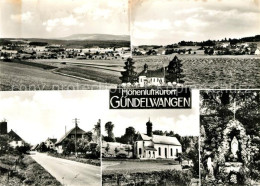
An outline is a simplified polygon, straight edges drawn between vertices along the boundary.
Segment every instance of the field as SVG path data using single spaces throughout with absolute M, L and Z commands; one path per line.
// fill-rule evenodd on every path
M 102 160 L 102 173 L 103 175 L 108 174 L 120 173 L 121 174 L 127 173 L 144 172 L 149 172 L 163 170 L 175 169 L 176 170 L 182 170 L 181 165 L 174 161 L 129 161 L 123 160 L 125 161 L 116 160 L 118 161 L 110 161 Z
M 117 84 L 121 83 L 119 78 L 123 69 L 125 60 L 121 59 L 107 60 L 88 60 L 66 59 L 39 59 L 35 60 L 31 60 L 25 63 L 4 62 L 0 61 L 0 90 L 71 90 L 102 89 L 115 88 Z M 177 55 L 180 60 L 182 60 L 185 85 L 195 88 L 201 89 L 212 88 L 236 89 L 243 88 L 260 88 L 260 56 L 216 56 L 194 55 Z M 134 57 L 136 71 L 141 72 L 145 63 L 148 64 L 148 69 L 151 70 L 167 66 L 174 55 L 160 56 L 148 56 Z
M 52 69 L 47 70 L 38 66 L 18 63 L 0 61 L 0 90 L 4 91 L 17 90 L 74 90 L 97 89 L 107 89 L 110 87 L 115 87 L 115 85 L 106 83 L 101 83 L 102 81 L 98 82 L 93 79 L 93 77 L 100 75 L 100 72 L 94 71 L 88 75 L 94 75 L 89 79 L 77 77 L 72 77 L 73 74 L 70 73 L 66 74 L 60 74 L 62 73 L 57 74 L 54 70 L 58 70 L 61 72 L 66 71 L 64 67 Z M 69 67 L 67 71 L 71 70 Z
M 182 60 L 183 67 L 183 71 L 185 84 L 193 88 L 198 88 L 202 89 L 207 88 L 260 88 L 260 56 L 216 56 L 194 55 L 177 55 L 178 59 Z M 148 64 L 148 68 L 151 69 L 161 68 L 163 66 L 167 66 L 174 55 L 166 55 L 168 56 L 135 57 L 136 70 L 140 72 L 142 70 L 145 63 Z

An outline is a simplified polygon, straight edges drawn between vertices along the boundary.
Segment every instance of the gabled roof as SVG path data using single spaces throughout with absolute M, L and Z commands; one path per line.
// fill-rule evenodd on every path
M 170 145 L 181 146 L 181 145 L 177 138 L 176 137 L 164 136 L 158 135 L 154 135 L 151 137 L 145 134 L 140 134 L 141 138 L 145 141 L 152 141 L 156 144 L 165 144 Z
M 148 71 L 142 70 L 144 71 L 140 72 L 138 76 L 154 77 L 164 78 L 162 77 L 164 77 L 164 69 L 162 68 L 154 70 L 146 70 Z
M 10 138 L 15 141 L 23 141 L 23 139 L 11 129 L 11 130 L 8 134 L 9 138 Z
M 57 143 L 56 141 L 56 145 L 61 143 L 67 136 L 71 134 L 75 134 L 76 128 L 75 126 L 74 128 L 73 128 L 69 131 L 63 136 L 62 137 Z M 77 134 L 82 134 L 82 135 L 86 133 L 86 132 L 77 126 Z
M 57 139 L 55 138 L 48 138 L 47 141 L 50 140 L 51 142 L 56 143 L 57 141 Z

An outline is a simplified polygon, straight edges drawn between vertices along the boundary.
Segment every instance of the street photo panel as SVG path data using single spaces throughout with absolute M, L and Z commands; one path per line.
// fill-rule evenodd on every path
M 209 1 L 195 0 L 132 0 L 130 5 L 131 13 L 130 27 L 131 31 L 131 39 L 132 59 L 131 63 L 135 67 L 132 71 L 136 73 L 137 80 L 131 80 L 132 86 L 186 86 L 198 89 L 235 89 L 260 88 L 260 70 L 259 66 L 260 60 L 260 5 L 259 1 L 245 0 L 213 0 Z M 130 83 L 127 79 L 122 83 Z
M 195 185 L 199 185 L 199 91 L 192 90 L 192 107 L 187 109 L 183 108 L 177 109 L 172 108 L 164 109 L 151 108 L 143 109 L 110 109 L 103 113 L 101 126 L 102 140 L 102 185 L 106 186 L 111 185 L 187 185 L 191 184 Z
M 101 137 L 101 110 L 100 106 L 104 101 L 101 96 L 105 95 L 100 91 L 35 91 L 11 92 L 8 91 L 0 93 L 0 118 L 0 185 L 67 185 L 75 186 L 80 185 L 101 186 Z
M 109 2 L 105 0 L 57 0 L 53 1 L 49 0 L 39 1 L 32 0 L 10 1 L 0 1 L 0 9 L 1 13 L 0 22 L 0 90 L 4 91 L 49 90 L 75 90 L 102 89 L 115 88 L 117 84 L 121 82 L 119 78 L 123 69 L 123 64 L 130 55 L 130 36 L 128 22 L 128 0 L 110 0 Z
M 200 92 L 200 169 L 201 185 L 259 185 L 260 169 L 260 155 L 259 151 L 260 147 L 260 119 L 259 115 L 260 109 L 260 90 L 204 90 Z

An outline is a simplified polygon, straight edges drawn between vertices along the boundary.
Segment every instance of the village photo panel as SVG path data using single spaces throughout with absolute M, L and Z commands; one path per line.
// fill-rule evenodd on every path
M 260 155 L 259 151 L 260 147 L 260 119 L 259 115 L 260 109 L 260 90 L 201 90 L 200 95 L 200 169 L 201 185 L 214 185 L 218 184 L 225 185 L 259 185 Z
M 183 185 L 192 184 L 199 185 L 199 90 L 192 90 L 192 108 L 186 109 L 175 109 L 171 108 L 167 109 L 110 109 L 103 114 L 101 126 L 102 139 L 102 185 L 125 185 L 134 183 L 138 185 L 161 185 L 166 184 L 170 185 L 175 184 Z
M 108 93 L 101 90 L 99 91 L 46 91 L 0 92 L 0 115 L 1 119 L 0 126 L 0 185 L 86 185 L 101 186 L 101 160 L 100 156 L 101 148 L 101 117 L 104 109 L 106 110 L 104 103 Z
M 246 89 L 259 88 L 260 84 L 259 80 L 260 76 L 259 59 L 260 61 L 260 4 L 258 0 L 193 0 L 132 0 L 130 6 L 131 11 L 130 22 L 131 38 L 132 58 L 134 69 L 130 72 L 135 71 L 138 75 L 137 86 L 183 86 L 198 89 Z M 137 81 L 131 80 L 132 85 Z
M 32 0 L 25 0 L 17 1 L 5 0 L 0 2 L 1 17 L 0 34 L 0 91 L 53 90 L 86 90 L 115 88 L 117 84 L 121 83 L 120 77 L 123 66 L 127 58 L 131 56 L 130 45 L 130 39 L 128 11 L 128 0 L 57 0 L 53 1 L 47 0 L 38 1 Z

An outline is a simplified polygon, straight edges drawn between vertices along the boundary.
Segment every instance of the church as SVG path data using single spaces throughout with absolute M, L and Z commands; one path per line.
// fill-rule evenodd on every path
M 145 63 L 143 71 L 140 72 L 138 76 L 138 82 L 141 88 L 148 85 L 157 86 L 162 86 L 165 82 L 165 69 L 163 68 L 155 70 L 148 70 L 148 65 L 146 64 Z
M 149 118 L 149 120 L 146 124 L 147 129 L 147 133 L 143 134 L 139 133 L 137 139 L 134 144 L 134 153 L 136 158 L 141 159 L 155 159 L 159 158 L 166 159 L 173 159 L 177 158 L 178 153 L 182 153 L 182 146 L 176 137 L 164 136 L 158 135 L 154 135 L 152 131 L 152 123 Z

